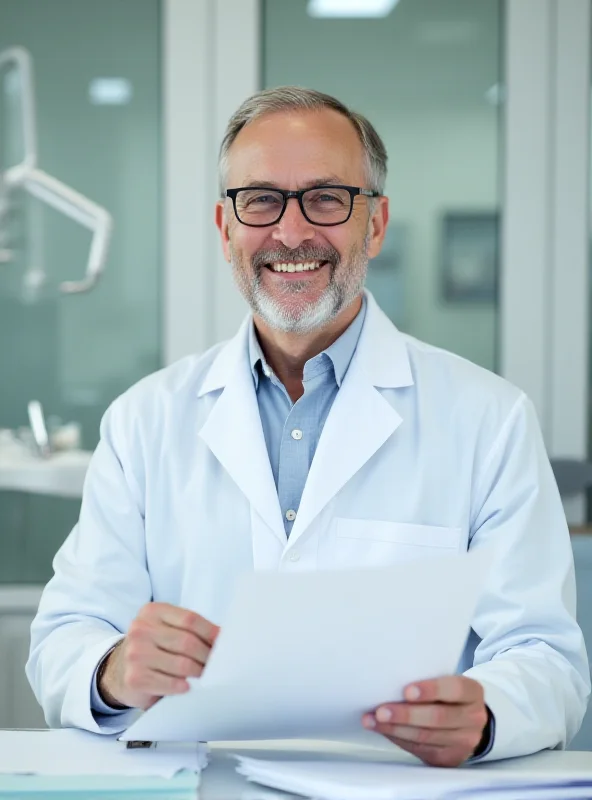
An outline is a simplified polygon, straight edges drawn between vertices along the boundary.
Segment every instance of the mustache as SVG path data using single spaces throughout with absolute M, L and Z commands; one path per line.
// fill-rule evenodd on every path
M 328 262 L 334 267 L 340 262 L 340 256 L 337 250 L 330 246 L 309 245 L 305 244 L 293 249 L 279 247 L 271 249 L 263 249 L 254 254 L 252 258 L 252 266 L 257 270 L 271 263 L 299 263 L 315 261 L 324 261 Z

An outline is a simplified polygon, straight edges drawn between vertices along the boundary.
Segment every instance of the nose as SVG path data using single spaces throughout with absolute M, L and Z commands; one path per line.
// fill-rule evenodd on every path
M 299 205 L 297 198 L 289 198 L 283 216 L 274 228 L 272 234 L 272 238 L 276 241 L 280 242 L 290 249 L 294 249 L 300 245 L 303 241 L 307 241 L 313 239 L 315 235 L 315 228 L 304 216 Z

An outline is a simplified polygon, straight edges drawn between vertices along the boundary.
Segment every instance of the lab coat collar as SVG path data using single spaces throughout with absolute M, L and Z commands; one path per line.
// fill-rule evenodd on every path
M 371 293 L 366 290 L 365 295 L 367 306 L 364 324 L 357 347 L 355 357 L 360 363 L 371 384 L 378 388 L 395 388 L 413 385 L 413 379 L 407 350 L 403 336 L 380 308 Z M 223 389 L 234 374 L 241 360 L 248 361 L 249 355 L 248 345 L 250 324 L 252 317 L 248 314 L 234 338 L 224 345 L 214 360 L 198 392 L 199 397 L 211 392 Z
M 216 357 L 198 393 L 199 397 L 217 390 L 223 389 L 201 430 L 199 435 L 247 498 L 265 524 L 281 542 L 283 547 L 287 541 L 277 492 L 265 441 L 251 369 L 248 357 L 248 341 L 249 319 L 242 324 L 236 337 L 223 347 Z
M 298 514 L 291 532 L 289 543 L 290 548 L 309 527 L 315 518 L 353 475 L 366 463 L 394 432 L 403 419 L 377 389 L 410 386 L 413 380 L 404 338 L 379 308 L 371 295 L 367 293 L 367 315 L 355 354 L 326 421 L 306 482 Z M 263 432 L 248 353 L 249 318 L 243 322 L 237 336 L 218 353 L 199 391 L 199 396 L 223 389 L 199 435 L 230 475 L 270 530 L 285 547 L 286 539 L 283 519 Z
M 367 310 L 365 322 L 354 358 L 358 365 L 367 376 L 370 383 L 377 388 L 400 388 L 414 384 L 407 348 L 404 337 L 381 309 L 370 292 L 366 290 Z
M 290 535 L 289 546 L 293 547 L 308 530 L 315 519 L 353 476 L 364 466 L 395 432 L 402 422 L 402 418 L 396 409 L 378 389 L 407 387 L 414 383 L 404 338 L 377 305 L 371 294 L 367 293 L 367 315 L 357 348 L 342 385 L 336 396 L 322 432 L 309 472 L 296 518 Z

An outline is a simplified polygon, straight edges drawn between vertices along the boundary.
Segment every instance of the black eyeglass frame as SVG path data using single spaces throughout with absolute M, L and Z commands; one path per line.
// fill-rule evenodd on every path
M 267 186 L 250 186 L 224 190 L 224 196 L 232 199 L 235 216 L 241 224 L 251 227 L 268 227 L 279 223 L 286 210 L 288 199 L 297 198 L 302 215 L 311 224 L 316 226 L 329 227 L 345 224 L 350 218 L 353 212 L 354 197 L 359 196 L 374 198 L 382 196 L 380 192 L 369 190 L 359 187 L 335 184 L 325 184 L 309 187 L 305 189 L 294 191 L 284 190 Z M 350 198 L 350 209 L 346 218 L 340 222 L 322 223 L 311 220 L 306 212 L 303 201 L 304 194 L 308 192 L 323 189 L 340 189 L 348 191 Z M 266 223 L 248 223 L 243 221 L 238 214 L 236 206 L 236 199 L 239 192 L 251 190 L 275 192 L 283 196 L 283 206 L 279 215 L 275 221 Z

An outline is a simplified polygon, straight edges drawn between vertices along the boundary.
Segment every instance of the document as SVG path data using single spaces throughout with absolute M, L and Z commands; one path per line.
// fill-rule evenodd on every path
M 479 594 L 484 586 L 492 553 L 487 548 L 471 553 L 428 557 L 383 569 L 295 573 L 257 572 L 245 574 L 238 583 L 228 614 L 201 678 L 191 679 L 189 693 L 163 698 L 131 725 L 121 738 L 161 741 L 214 741 L 306 738 L 329 739 L 356 738 L 374 742 L 377 735 L 362 729 L 361 716 L 383 702 L 400 701 L 407 683 L 454 673 L 460 660 Z
M 196 744 L 161 744 L 145 749 L 129 749 L 114 736 L 106 736 L 73 729 L 0 731 L 0 774 L 20 775 L 24 774 L 51 776 L 154 776 L 170 778 L 183 769 L 198 773 L 207 765 L 206 749 Z
M 458 800 L 563 800 L 582 798 L 589 800 L 592 794 L 592 774 L 552 775 L 536 770 L 514 772 L 476 767 L 449 769 L 389 763 L 326 761 L 269 761 L 237 756 L 239 764 L 236 770 L 251 781 L 284 791 L 325 800 L 437 800 L 454 797 Z

